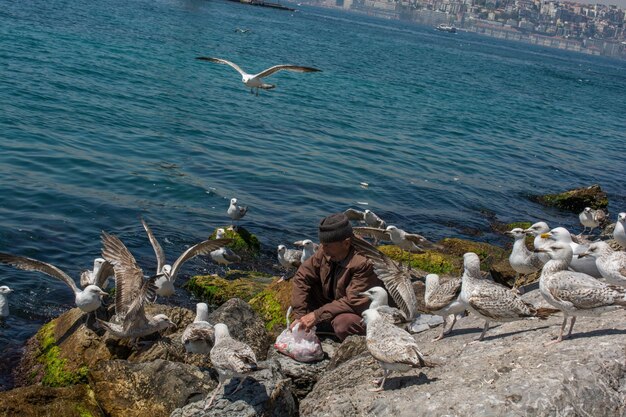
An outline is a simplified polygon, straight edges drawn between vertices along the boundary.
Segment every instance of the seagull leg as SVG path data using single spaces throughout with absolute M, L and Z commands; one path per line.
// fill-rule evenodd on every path
M 443 339 L 443 338 L 445 334 L 445 328 L 447 320 L 447 317 L 445 316 L 444 315 L 443 320 L 442 327 L 440 335 L 434 339 L 432 339 L 432 342 L 435 342 L 440 340 Z
M 444 334 L 449 334 L 452 330 L 455 324 L 457 319 L 456 314 L 452 314 L 453 318 L 451 326 L 449 328 Z
M 577 317 L 575 316 L 574 315 L 571 319 L 570 323 L 570 327 L 567 336 L 566 334 L 566 338 L 570 338 L 571 336 L 573 327 Z
M 213 402 L 218 391 L 222 385 L 222 381 L 221 380 L 218 384 L 218 385 L 214 390 L 212 395 L 205 405 L 204 410 L 206 410 L 210 408 Z
M 550 342 L 544 344 L 544 347 L 546 347 L 550 345 L 562 342 L 563 338 L 563 332 L 566 325 L 568 316 L 564 315 L 563 323 L 562 323 L 559 335 L 557 339 L 553 340 Z M 572 326 L 573 328 L 573 323 Z
M 485 335 L 489 328 L 489 321 L 485 321 L 484 329 L 478 339 L 469 343 L 471 344 L 479 342 L 483 340 Z
M 245 376 L 244 376 L 240 378 L 240 381 L 236 388 L 228 395 L 232 395 L 242 389 L 242 386 L 244 382 L 247 377 Z
M 368 391 L 373 392 L 377 392 L 382 391 L 387 377 L 387 376 L 392 372 L 385 369 L 383 369 L 383 376 L 381 380 L 380 379 L 380 384 L 378 387 L 374 388 L 368 389 Z

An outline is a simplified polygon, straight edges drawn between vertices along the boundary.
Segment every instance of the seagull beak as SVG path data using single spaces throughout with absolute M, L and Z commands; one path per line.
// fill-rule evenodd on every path
M 302 240 L 294 242 L 294 245 L 300 246 L 304 246 L 304 245 Z
M 110 296 L 109 295 L 109 294 L 101 289 L 100 291 L 100 295 L 104 297 Z
M 580 253 L 577 255 L 579 259 L 587 256 L 590 256 L 590 253 L 587 251 Z
M 368 298 L 370 297 L 370 293 L 368 292 L 361 292 L 357 294 L 361 296 L 368 297 Z
M 548 233 L 544 233 L 539 236 L 544 239 L 548 239 L 552 237 L 552 235 L 549 231 Z
M 505 231 L 504 234 L 509 236 L 513 236 L 513 233 L 510 231 Z
M 537 248 L 532 251 L 535 253 L 547 253 L 548 251 L 544 249 L 540 248 Z

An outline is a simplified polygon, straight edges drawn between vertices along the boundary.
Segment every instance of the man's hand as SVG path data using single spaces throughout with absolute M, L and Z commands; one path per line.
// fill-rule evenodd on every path
M 311 312 L 294 321 L 291 325 L 290 329 L 294 329 L 295 325 L 299 323 L 301 328 L 302 328 L 306 331 L 310 330 L 315 324 L 315 316 L 313 312 Z

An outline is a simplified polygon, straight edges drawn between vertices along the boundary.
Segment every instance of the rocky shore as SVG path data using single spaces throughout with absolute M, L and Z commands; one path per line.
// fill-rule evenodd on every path
M 483 321 L 471 316 L 460 319 L 451 334 L 439 342 L 431 342 L 441 329 L 434 328 L 414 335 L 423 353 L 440 365 L 435 368 L 392 374 L 383 392 L 369 392 L 371 380 L 381 376 L 380 368 L 367 351 L 363 337 L 351 336 L 341 344 L 331 339 L 323 340 L 325 358 L 316 364 L 301 364 L 276 352 L 272 345 L 276 336 L 284 327 L 285 313 L 290 301 L 291 282 L 277 282 L 277 276 L 233 269 L 223 276 L 195 276 L 185 286 L 200 299 L 216 306 L 208 320 L 226 323 L 234 337 L 250 345 L 261 362 L 260 369 L 249 376 L 239 392 L 231 394 L 237 381 L 230 382 L 219 392 L 211 410 L 204 410 L 204 400 L 217 385 L 217 378 L 207 355 L 187 354 L 181 342 L 182 330 L 194 320 L 195 313 L 187 308 L 157 304 L 149 305 L 149 314 L 165 313 L 177 326 L 145 340 L 138 346 L 110 339 L 99 329 L 88 323 L 78 309 L 71 309 L 45 325 L 27 343 L 21 360 L 14 370 L 16 388 L 0 393 L 0 416 L 134 417 L 243 416 L 423 416 L 626 416 L 626 311 L 579 319 L 573 339 L 548 347 L 542 346 L 556 335 L 562 320 L 561 314 L 544 321 L 530 320 L 502 324 L 493 328 L 483 342 L 472 343 L 481 332 Z M 509 286 L 514 282 L 515 274 L 508 264 L 509 250 L 480 242 L 451 238 L 437 242 L 441 249 L 410 257 L 393 246 L 382 246 L 381 250 L 391 257 L 409 259 L 417 279 L 413 286 L 423 306 L 423 276 L 429 271 L 451 276 L 460 274 L 463 254 L 471 250 L 480 256 L 483 269 L 497 281 Z M 524 297 L 535 304 L 545 304 L 538 291 L 529 286 Z M 239 249 L 253 260 L 259 248 L 238 240 Z M 499 224 L 495 229 L 509 230 L 517 225 Z

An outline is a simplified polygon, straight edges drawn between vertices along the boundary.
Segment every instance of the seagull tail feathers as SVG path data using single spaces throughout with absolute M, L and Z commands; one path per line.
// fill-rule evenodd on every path
M 545 308 L 541 307 L 543 308 L 537 308 L 536 311 L 536 317 L 542 320 L 546 319 L 552 315 L 560 312 L 560 310 L 551 308 Z

